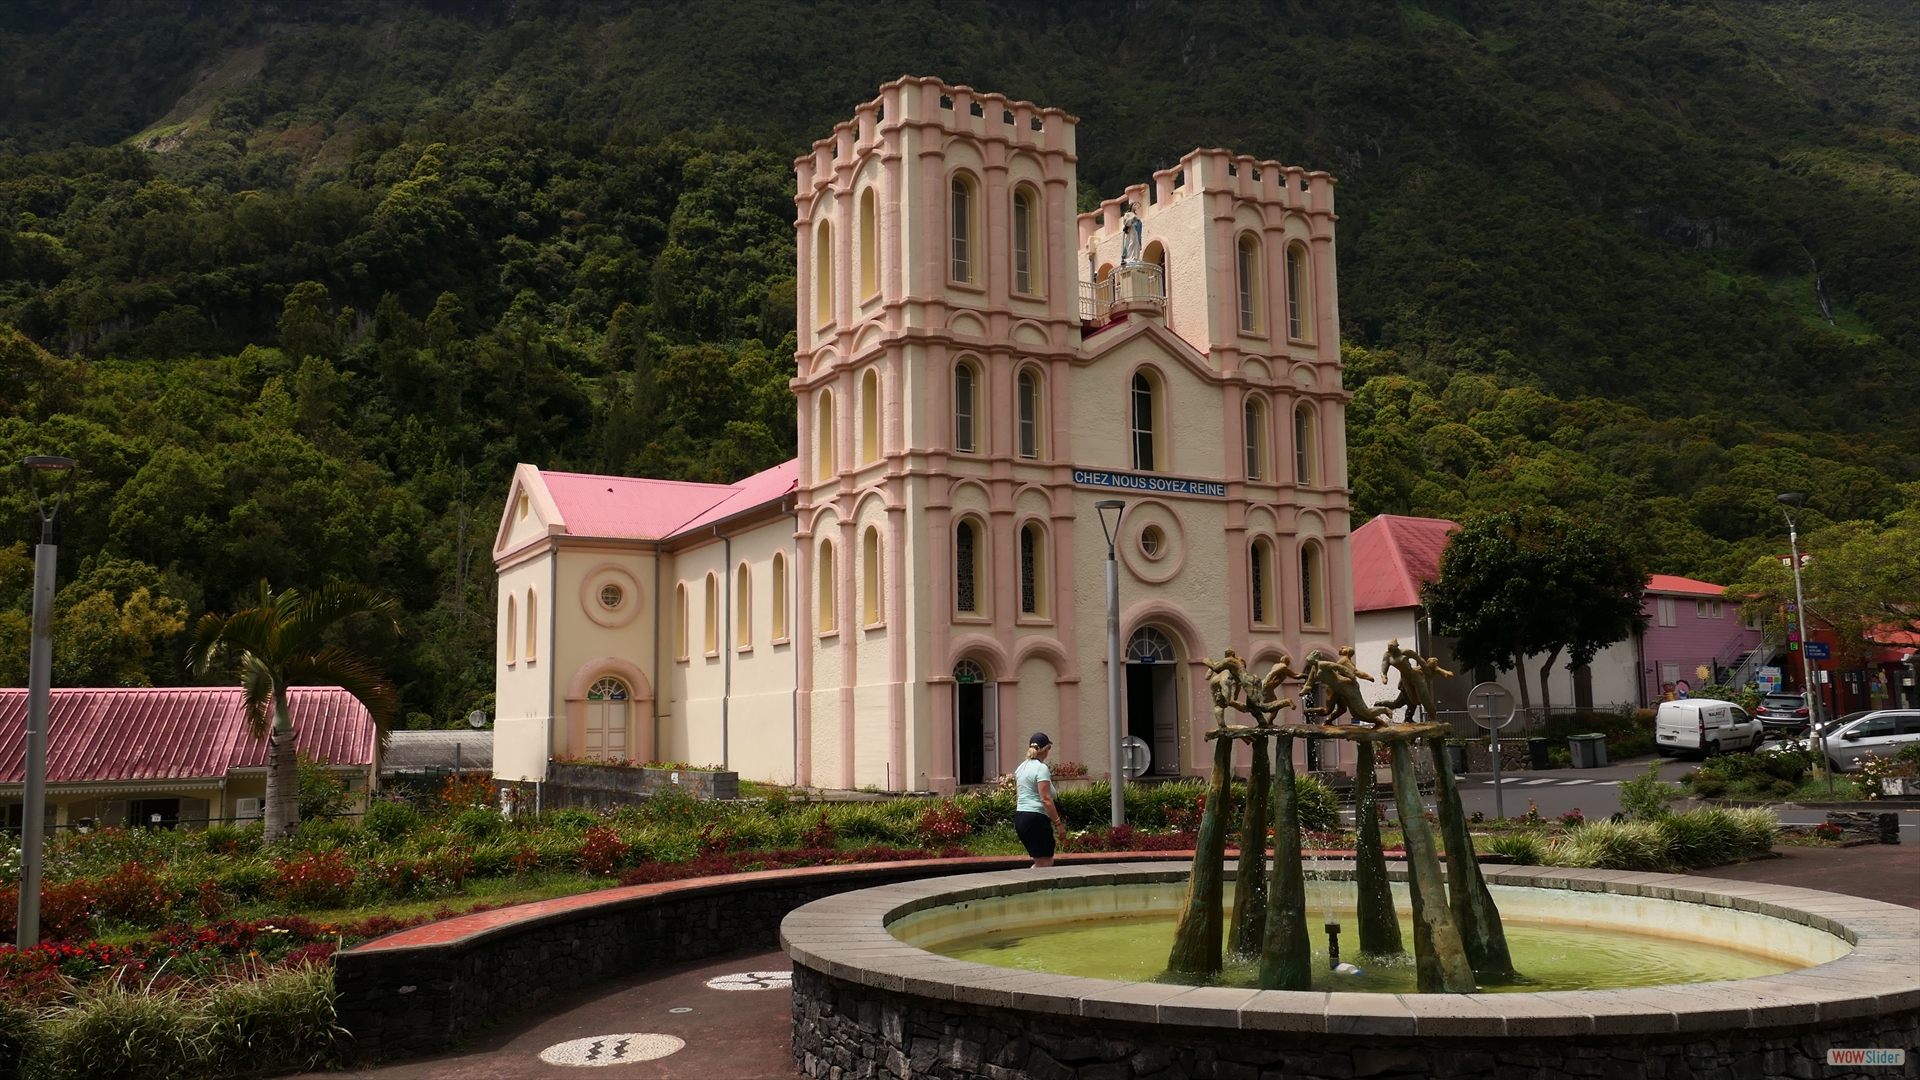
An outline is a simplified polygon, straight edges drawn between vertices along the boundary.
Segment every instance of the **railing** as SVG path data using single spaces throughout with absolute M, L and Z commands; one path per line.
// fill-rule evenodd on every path
M 1151 263 L 1132 263 L 1113 269 L 1107 277 L 1094 281 L 1080 283 L 1082 321 L 1097 324 L 1109 322 L 1115 308 L 1135 304 L 1146 304 L 1164 310 L 1166 293 L 1163 269 L 1159 265 Z

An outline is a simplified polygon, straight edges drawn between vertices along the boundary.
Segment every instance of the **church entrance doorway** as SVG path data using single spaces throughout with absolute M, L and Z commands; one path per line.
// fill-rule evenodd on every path
M 596 681 L 588 691 L 584 735 L 584 756 L 598 760 L 622 761 L 628 758 L 627 739 L 629 694 L 625 684 L 616 678 L 606 677 Z
M 999 775 L 997 684 L 987 682 L 985 671 L 978 663 L 970 659 L 961 661 L 954 667 L 958 778 L 960 785 L 983 784 Z
M 1180 774 L 1179 719 L 1177 679 L 1177 655 L 1167 634 L 1154 627 L 1143 627 L 1134 633 L 1127 646 L 1126 683 L 1126 711 L 1127 733 L 1146 742 L 1153 752 L 1148 776 L 1176 776 Z

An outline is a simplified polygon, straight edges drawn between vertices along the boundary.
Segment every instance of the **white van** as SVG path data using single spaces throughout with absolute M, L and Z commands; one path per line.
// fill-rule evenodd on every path
M 1706 758 L 1730 750 L 1750 750 L 1759 744 L 1762 738 L 1763 724 L 1732 703 L 1709 699 L 1688 699 L 1661 703 L 1657 712 L 1656 729 L 1656 748 L 1661 757 L 1695 753 Z

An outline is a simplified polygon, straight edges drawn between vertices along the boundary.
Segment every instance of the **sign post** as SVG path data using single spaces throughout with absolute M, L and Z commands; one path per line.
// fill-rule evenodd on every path
M 1504 807 L 1501 763 L 1500 730 L 1512 721 L 1515 711 L 1514 695 L 1498 683 L 1490 681 L 1477 684 L 1468 693 L 1468 711 L 1478 725 L 1489 731 L 1489 745 L 1495 790 L 1496 818 L 1504 821 Z

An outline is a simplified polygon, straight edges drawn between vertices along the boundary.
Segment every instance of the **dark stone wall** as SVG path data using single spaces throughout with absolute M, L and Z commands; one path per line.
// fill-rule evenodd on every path
M 1149 1025 L 993 1009 L 863 987 L 796 965 L 793 1000 L 795 1061 L 804 1075 L 817 1080 L 1274 1080 L 1285 1078 L 1426 1077 L 1450 1080 L 1555 1080 L 1658 1077 L 1667 1080 L 1743 1080 L 1767 1077 L 1913 1076 L 1914 1062 L 1901 1069 L 1846 1070 L 1824 1064 L 1828 1047 L 1920 1047 L 1920 1011 L 1799 1028 L 1780 1027 L 1749 1037 L 1686 1035 L 1545 1039 L 1454 1039 L 1333 1036 Z

